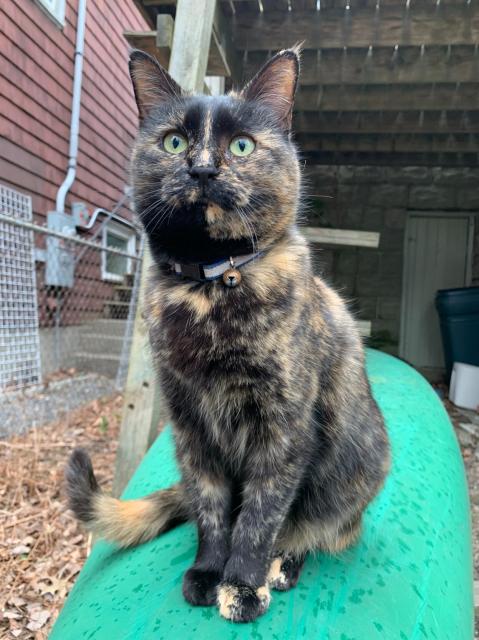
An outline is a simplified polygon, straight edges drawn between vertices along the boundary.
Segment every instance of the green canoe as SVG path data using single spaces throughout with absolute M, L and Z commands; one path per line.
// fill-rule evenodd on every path
M 381 493 L 368 509 L 360 542 L 352 549 L 333 557 L 319 554 L 309 557 L 297 588 L 285 593 L 274 592 L 269 612 L 253 623 L 240 625 L 221 619 L 215 608 L 192 608 L 184 601 L 181 591 L 182 575 L 193 562 L 196 545 L 196 534 L 193 525 L 184 525 L 142 546 L 126 551 L 120 551 L 102 541 L 96 544 L 50 636 L 51 640 L 216 640 L 290 640 L 294 639 L 335 640 L 471 640 L 473 635 L 472 568 L 470 515 L 465 473 L 455 435 L 442 404 L 427 382 L 409 366 L 394 358 L 371 350 L 368 354 L 368 370 L 374 393 L 385 417 L 392 442 L 393 462 L 392 471 Z M 170 484 L 177 479 L 171 432 L 166 428 L 150 450 L 127 488 L 124 497 L 138 497 Z

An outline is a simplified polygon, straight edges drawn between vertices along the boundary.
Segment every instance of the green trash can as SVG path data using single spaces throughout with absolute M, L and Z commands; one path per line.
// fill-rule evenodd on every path
M 436 295 L 436 307 L 439 314 L 447 376 L 449 380 L 454 362 L 459 362 L 479 366 L 479 287 L 462 288 L 439 290 Z

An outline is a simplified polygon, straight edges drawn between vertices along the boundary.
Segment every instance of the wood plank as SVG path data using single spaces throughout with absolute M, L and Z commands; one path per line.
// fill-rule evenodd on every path
M 115 471 L 114 488 L 115 495 L 119 495 L 156 435 L 161 411 L 160 395 L 153 367 L 151 354 L 147 339 L 147 330 L 142 315 L 142 303 L 137 308 L 133 333 L 130 362 L 125 393 L 123 413 Z M 197 91 L 202 89 L 207 67 L 216 0 L 178 0 L 172 51 L 170 59 L 169 72 L 185 91 Z M 147 248 L 143 261 L 139 293 L 140 301 L 144 300 L 149 273 L 152 263 L 151 254 Z
M 316 243 L 336 245 L 355 246 L 374 248 L 379 247 L 380 233 L 364 231 L 326 228 L 320 227 L 301 227 L 299 231 L 311 242 Z
M 358 327 L 361 336 L 364 337 L 369 337 L 371 334 L 372 323 L 368 320 L 362 320 L 356 319 L 356 323 Z
M 235 20 L 234 31 L 236 48 L 243 50 L 278 50 L 302 40 L 306 49 L 356 47 L 390 47 L 406 45 L 475 45 L 479 40 L 479 7 L 464 2 L 463 7 L 436 6 L 429 9 L 406 9 L 406 4 L 381 7 L 379 11 L 352 7 L 348 12 L 343 9 L 326 9 L 322 11 L 270 12 L 266 14 L 238 14 Z
M 157 433 L 161 410 L 155 374 L 151 354 L 147 328 L 141 314 L 144 304 L 147 278 L 152 265 L 150 250 L 145 250 L 143 259 L 138 306 L 134 326 L 128 372 L 124 395 L 122 421 L 120 431 L 113 486 L 113 495 L 120 495 L 144 455 L 153 442 Z
M 239 60 L 232 43 L 231 31 L 222 13 L 217 9 L 215 13 L 207 66 L 207 75 L 240 78 L 240 69 Z M 157 19 L 157 30 L 136 32 L 127 30 L 124 35 L 131 47 L 143 50 L 155 57 L 164 67 L 168 68 L 174 29 L 173 17 L 166 14 L 158 14 Z
M 466 82 L 478 83 L 479 79 L 479 56 L 474 54 L 474 46 L 436 47 L 425 47 L 422 53 L 420 47 L 399 47 L 396 53 L 392 48 L 375 48 L 368 56 L 368 49 L 337 49 L 305 50 L 302 55 L 300 82 L 302 85 L 357 84 L 410 84 Z M 243 80 L 253 77 L 256 72 L 268 59 L 270 53 L 263 51 L 240 52 L 244 60 Z
M 236 49 L 233 43 L 233 34 L 231 22 L 227 18 L 218 3 L 215 10 L 213 26 L 213 37 L 219 53 L 223 57 L 225 66 L 228 72 L 227 76 L 236 84 L 241 82 L 242 74 L 242 65 L 239 54 Z
M 296 99 L 296 109 L 300 111 L 373 111 L 424 110 L 479 110 L 479 93 L 476 85 L 458 85 L 445 84 L 428 86 L 408 85 L 401 86 L 375 85 L 360 87 L 352 85 L 346 87 L 334 86 L 318 87 L 301 87 Z
M 297 134 L 296 139 L 301 151 L 366 151 L 389 152 L 432 152 L 436 153 L 447 152 L 479 152 L 479 136 L 474 134 L 433 134 L 429 135 L 413 134 L 343 134 L 339 135 L 333 134 L 309 134 Z
M 397 133 L 415 133 L 419 134 L 438 133 L 479 133 L 479 111 L 464 112 L 460 111 L 429 111 L 423 112 L 419 111 L 403 112 L 395 111 L 387 112 L 347 112 L 340 114 L 336 112 L 321 112 L 298 112 L 294 113 L 293 130 L 298 133 L 339 134 L 362 133 L 366 134 Z

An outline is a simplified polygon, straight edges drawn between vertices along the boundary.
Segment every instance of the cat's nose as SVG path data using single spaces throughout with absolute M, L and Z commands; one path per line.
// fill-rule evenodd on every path
M 203 186 L 205 186 L 210 178 L 217 176 L 219 172 L 217 168 L 211 165 L 210 166 L 206 166 L 194 165 L 189 170 L 189 174 L 194 178 L 198 179 L 199 183 Z

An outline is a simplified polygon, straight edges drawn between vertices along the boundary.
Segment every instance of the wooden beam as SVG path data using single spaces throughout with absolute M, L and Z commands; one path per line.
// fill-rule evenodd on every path
M 312 151 L 302 153 L 301 157 L 305 166 L 316 165 L 364 165 L 387 166 L 430 166 L 453 167 L 479 167 L 479 153 L 461 153 L 453 152 L 449 153 L 407 152 L 375 152 L 341 151 Z
M 143 17 L 152 29 L 153 27 L 154 29 L 155 24 L 153 20 L 145 6 L 145 3 L 141 0 L 134 0 L 134 3 L 137 8 Z
M 428 112 L 414 111 L 401 112 L 397 111 L 375 112 L 347 112 L 339 114 L 333 111 L 323 112 L 296 112 L 294 116 L 293 129 L 297 134 L 382 134 L 405 133 L 425 134 L 470 133 L 479 133 L 479 111 L 464 112 L 460 111 L 432 111 Z
M 242 75 L 242 66 L 239 55 L 233 43 L 233 35 L 231 23 L 224 14 L 219 4 L 215 11 L 213 26 L 213 39 L 220 55 L 224 62 L 225 67 L 228 71 L 225 77 L 230 77 L 234 83 L 240 83 Z
M 160 413 L 160 393 L 156 382 L 149 345 L 147 338 L 148 333 L 142 315 L 143 305 L 139 303 L 135 320 L 130 362 L 126 386 L 122 422 L 120 431 L 119 446 L 115 467 L 114 490 L 116 496 L 120 494 L 157 433 Z M 208 57 L 216 0 L 178 0 L 174 34 L 169 70 L 177 82 L 187 91 L 197 91 L 203 87 Z M 149 251 L 145 251 L 140 284 L 140 301 L 144 300 L 152 259 Z
M 204 84 L 204 78 L 207 72 L 208 53 L 210 46 L 216 2 L 216 0 L 178 0 L 176 13 L 173 46 L 169 69 L 172 76 L 186 91 L 201 92 Z M 217 73 L 210 75 L 223 75 Z
M 125 37 L 132 48 L 136 48 L 145 51 L 156 58 L 165 68 L 168 68 L 173 39 L 174 29 L 174 21 L 171 15 L 167 14 L 158 14 L 157 19 L 157 27 L 156 31 L 143 31 L 139 32 L 129 31 L 124 32 Z M 227 32 L 220 36 L 216 30 L 212 34 L 207 66 L 207 75 L 229 77 L 232 73 L 232 68 L 238 75 L 236 63 L 231 62 L 234 58 L 232 54 L 226 54 L 222 44 L 225 39 L 232 48 L 231 40 L 228 36 Z
M 113 494 L 119 497 L 146 452 L 153 442 L 157 434 L 161 410 L 155 374 L 152 362 L 147 329 L 141 314 L 144 305 L 145 285 L 151 266 L 151 256 L 149 250 L 145 250 L 143 260 L 139 298 L 133 333 L 127 379 L 124 393 L 122 421 L 120 431 L 113 486 Z
M 459 152 L 472 153 L 479 153 L 479 136 L 472 134 L 438 134 L 430 135 L 408 134 L 379 135 L 363 134 L 309 134 L 297 134 L 296 139 L 301 151 L 323 151 L 392 152 L 401 152 L 454 153 Z
M 393 48 L 375 48 L 370 52 L 366 49 L 350 49 L 304 50 L 302 58 L 300 81 L 301 85 L 380 84 L 413 84 L 436 83 L 479 82 L 479 57 L 475 52 L 473 46 L 441 47 L 423 47 L 400 47 L 395 52 Z M 269 53 L 264 51 L 249 51 L 243 55 L 245 62 L 243 72 L 243 80 L 253 76 L 269 57 Z
M 406 7 L 406 2 L 396 6 L 380 6 L 380 10 L 355 8 L 353 2 L 350 10 L 325 8 L 321 11 L 303 11 L 288 12 L 274 11 L 263 14 L 238 13 L 235 17 L 235 45 L 239 50 L 278 50 L 299 41 L 303 41 L 305 49 L 356 47 L 380 47 L 435 45 L 475 45 L 479 40 L 479 7 L 464 2 L 462 6 L 433 6 L 429 9 Z
M 416 85 L 404 86 L 374 85 L 360 87 L 351 85 L 346 87 L 337 86 L 315 87 L 301 87 L 296 100 L 296 110 L 301 111 L 338 111 L 342 112 L 355 111 L 408 111 L 466 110 L 479 110 L 479 91 L 477 85 L 450 85 L 429 85 L 420 86 Z
M 379 247 L 380 233 L 364 231 L 326 228 L 320 227 L 301 227 L 300 230 L 309 241 L 315 243 L 375 248 Z
M 356 319 L 356 323 L 358 327 L 361 336 L 364 337 L 369 337 L 371 334 L 372 323 L 368 320 L 360 320 Z

